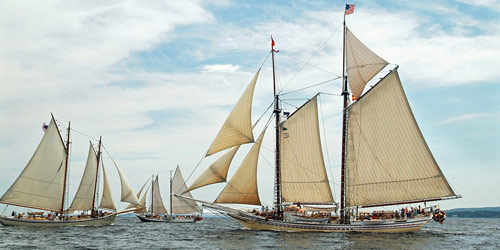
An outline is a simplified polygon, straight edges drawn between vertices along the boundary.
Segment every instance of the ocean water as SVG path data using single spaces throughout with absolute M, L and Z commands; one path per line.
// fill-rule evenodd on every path
M 128 217 L 118 217 L 114 226 L 97 227 L 26 228 L 22 227 L 10 227 L 0 226 L 0 249 L 279 249 L 435 249 L 500 249 L 500 219 L 454 218 L 448 218 L 442 225 L 432 221 L 418 232 L 406 233 L 310 233 L 259 231 L 245 229 L 235 222 L 227 218 L 206 218 L 197 224 L 141 223 L 138 218 Z

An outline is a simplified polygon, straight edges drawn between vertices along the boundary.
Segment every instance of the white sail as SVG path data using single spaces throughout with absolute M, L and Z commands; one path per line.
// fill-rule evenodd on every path
M 92 209 L 96 179 L 97 175 L 96 174 L 98 166 L 97 167 L 98 161 L 96 153 L 91 143 L 90 144 L 89 149 L 88 156 L 85 169 L 81 181 L 69 210 L 73 211 L 76 210 L 90 210 Z
M 234 147 L 229 150 L 206 169 L 190 186 L 185 192 L 188 192 L 197 188 L 216 183 L 225 182 L 227 178 L 227 175 L 230 164 L 240 146 L 239 145 Z
M 133 213 L 142 214 L 140 213 L 145 213 L 147 212 L 146 205 L 146 199 L 149 189 L 146 189 L 146 191 L 140 201 L 141 205 L 139 206 L 142 207 L 141 209 L 133 211 L 135 212 Z
M 0 199 L 1 203 L 23 206 L 33 207 L 42 209 L 60 211 L 62 202 L 64 177 L 67 152 L 54 119 L 52 119 L 40 143 L 28 164 L 20 175 L 12 185 Z
M 121 185 L 121 201 L 131 203 L 136 205 L 140 205 L 140 203 L 135 194 L 132 188 L 124 175 L 121 170 L 115 162 L 113 161 L 114 164 L 119 174 Z
M 396 69 L 348 108 L 348 134 L 346 152 L 346 206 L 353 206 L 385 204 L 445 197 L 455 196 L 429 149 L 416 122 L 407 100 Z
M 141 195 L 142 192 L 146 186 L 149 182 L 149 179 L 141 188 L 137 193 L 136 195 L 137 199 L 139 199 Z M 129 205 L 124 209 L 136 208 L 140 206 L 133 204 L 129 203 Z M 142 200 L 141 202 L 141 207 L 142 205 Z
M 151 213 L 158 214 L 167 214 L 167 212 L 164 206 L 164 204 L 162 200 L 160 192 L 160 188 L 158 178 L 158 176 L 157 175 L 154 181 L 153 180 L 152 189 L 152 200 Z
M 216 200 L 216 203 L 248 204 L 257 205 L 261 204 L 258 193 L 257 180 L 257 170 L 258 158 L 262 141 L 265 133 L 265 129 L 257 140 L 239 168 Z
M 281 144 L 281 189 L 283 202 L 320 203 L 333 203 L 333 199 L 323 159 L 318 122 L 317 101 L 317 97 L 314 97 L 289 117 L 286 121 L 282 123 Z
M 99 208 L 110 209 L 116 211 L 116 209 L 115 204 L 114 204 L 112 195 L 111 190 L 109 183 L 104 166 L 105 165 L 102 165 L 103 177 L 103 181 L 102 198 L 100 203 Z
M 197 204 L 193 200 L 182 199 L 174 196 L 174 194 L 177 194 L 193 198 L 189 191 L 186 191 L 187 187 L 184 180 L 179 167 L 177 167 L 173 177 L 171 185 L 172 185 L 172 191 L 171 195 L 172 209 L 171 214 L 187 214 L 199 212 L 201 211 Z
M 252 130 L 251 117 L 252 100 L 256 83 L 260 70 L 260 68 L 240 98 L 227 118 L 207 152 L 206 156 L 210 155 L 231 147 L 254 141 Z
M 346 27 L 346 70 L 348 77 L 349 86 L 355 98 L 359 98 L 361 95 L 367 82 L 369 81 L 385 67 L 388 63 L 369 49 L 354 36 L 350 30 Z

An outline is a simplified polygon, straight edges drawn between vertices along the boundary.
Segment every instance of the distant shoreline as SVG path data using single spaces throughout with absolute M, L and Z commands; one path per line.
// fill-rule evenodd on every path
M 449 217 L 470 218 L 500 218 L 500 207 L 484 207 L 482 208 L 459 208 L 448 210 L 446 210 L 447 216 Z

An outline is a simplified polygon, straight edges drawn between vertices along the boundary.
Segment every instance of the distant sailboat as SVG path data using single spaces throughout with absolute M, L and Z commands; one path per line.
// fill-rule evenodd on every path
M 179 168 L 177 167 L 173 178 L 170 178 L 170 215 L 165 208 L 161 197 L 158 179 L 158 175 L 152 179 L 151 190 L 151 198 L 149 211 L 141 214 L 137 214 L 137 217 L 143 222 L 160 222 L 183 223 L 190 223 L 198 221 L 202 219 L 201 215 L 201 210 L 198 205 L 194 201 L 182 199 L 173 196 L 176 194 L 183 194 L 187 188 Z M 146 194 L 142 197 L 141 203 L 146 201 Z M 183 195 L 193 198 L 189 192 L 188 192 Z
M 69 208 L 65 208 L 67 189 L 68 161 L 70 138 L 70 124 L 68 127 L 66 144 L 65 146 L 54 118 L 53 116 L 50 124 L 45 129 L 46 131 L 36 151 L 23 171 L 12 185 L 0 199 L 0 203 L 40 210 L 50 211 L 47 216 L 43 216 L 43 212 L 29 212 L 25 214 L 20 213 L 10 216 L 0 216 L 0 223 L 9 226 L 100 226 L 113 224 L 115 219 L 116 215 L 124 212 L 117 212 L 114 204 L 105 170 L 101 160 L 101 141 L 100 139 L 97 154 L 91 142 L 90 144 L 86 167 L 74 199 Z M 140 204 L 138 200 L 127 195 L 134 192 L 116 164 L 122 184 L 122 201 L 136 204 Z M 103 181 L 102 197 L 100 204 L 96 206 L 98 177 L 100 169 L 102 165 Z M 90 211 L 90 213 L 83 212 L 79 215 L 69 216 L 68 213 L 74 211 Z
M 258 209 L 251 211 L 235 209 L 220 204 L 236 204 L 261 205 L 257 184 L 257 167 L 259 151 L 265 130 L 260 135 L 234 175 L 214 202 L 203 202 L 203 206 L 223 212 L 246 227 L 259 230 L 344 232 L 349 231 L 372 232 L 396 232 L 417 231 L 433 217 L 431 207 L 421 208 L 403 212 L 387 211 L 376 213 L 359 212 L 358 208 L 418 203 L 448 199 L 461 198 L 451 188 L 430 151 L 417 124 L 403 90 L 396 66 L 370 89 L 363 94 L 366 83 L 389 64 L 361 43 L 345 25 L 344 21 L 343 117 L 340 210 L 340 216 L 331 216 L 331 207 L 335 206 L 324 163 L 318 123 L 317 95 L 313 97 L 289 116 L 282 116 L 279 95 L 276 90 L 274 71 L 274 40 L 271 49 L 273 69 L 275 133 L 276 137 L 275 160 L 274 207 L 269 211 Z M 228 150 L 197 178 L 186 191 L 190 191 L 213 183 L 226 182 L 228 169 L 236 152 L 242 144 L 254 142 L 251 120 L 251 110 L 253 93 L 260 68 L 228 117 L 207 152 L 206 157 L 224 150 Z M 353 96 L 358 100 L 350 104 L 348 82 Z M 313 209 L 303 205 L 317 205 Z M 195 199 L 175 195 L 188 200 Z

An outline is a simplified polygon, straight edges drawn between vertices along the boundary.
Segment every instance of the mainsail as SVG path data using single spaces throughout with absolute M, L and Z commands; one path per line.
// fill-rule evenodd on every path
M 12 185 L 0 199 L 0 203 L 29 207 L 58 211 L 60 210 L 63 197 L 63 186 L 65 171 L 65 167 L 67 152 L 55 121 L 53 117 L 42 139 L 31 159 L 20 175 Z
M 289 117 L 281 126 L 281 174 L 282 202 L 289 202 L 314 203 L 324 203 L 333 204 L 333 199 L 323 159 L 318 121 L 317 102 L 317 95 Z
M 115 210 L 116 210 L 115 204 L 114 204 L 108 179 L 106 173 L 104 166 L 105 165 L 102 165 L 103 175 L 103 188 L 102 192 L 103 192 L 101 201 L 99 207 L 100 208 Z
M 429 200 L 434 198 L 456 196 L 446 180 L 429 149 L 416 122 L 402 87 L 396 68 L 375 86 L 362 96 L 359 100 L 348 107 L 348 130 L 346 154 L 346 206 L 364 206 L 424 200 Z
M 356 99 L 360 97 L 366 84 L 370 80 L 385 67 L 388 63 L 369 49 L 354 36 L 350 30 L 346 28 L 346 64 L 347 66 L 346 71 L 348 76 L 349 84 L 352 93 Z
M 152 184 L 152 202 L 150 210 L 151 210 L 151 213 L 156 214 L 167 214 L 167 212 L 164 206 L 161 196 L 160 192 L 160 188 L 158 178 L 158 174 Z
M 96 153 L 91 143 L 90 143 L 87 161 L 85 169 L 79 186 L 74 199 L 69 209 L 70 211 L 79 210 L 90 210 L 94 208 L 92 208 L 96 181 L 97 165 L 98 161 Z
M 179 198 L 174 196 L 174 194 L 182 195 L 188 197 L 193 198 L 189 191 L 187 191 L 187 187 L 184 180 L 179 167 L 177 167 L 172 180 L 171 186 L 172 190 L 171 197 L 172 209 L 171 214 L 188 214 L 193 213 L 200 212 L 200 208 L 198 206 L 195 201 Z
M 225 182 L 227 179 L 227 175 L 230 164 L 240 146 L 239 145 L 234 147 L 229 150 L 206 169 L 190 186 L 185 192 L 189 192 L 190 191 L 198 188 L 204 186 L 216 183 Z
M 227 118 L 207 152 L 206 156 L 210 155 L 231 147 L 254 141 L 252 130 L 251 117 L 252 100 L 256 83 L 260 70 L 260 68 L 240 98 Z
M 214 203 L 222 203 L 245 204 L 259 205 L 261 204 L 258 193 L 257 180 L 257 168 L 258 158 L 262 141 L 265 133 L 265 129 L 259 137 L 253 146 L 237 171 Z

